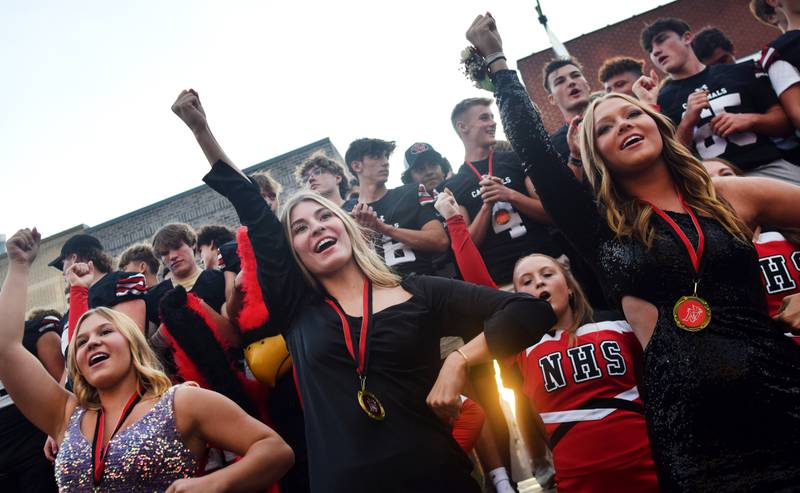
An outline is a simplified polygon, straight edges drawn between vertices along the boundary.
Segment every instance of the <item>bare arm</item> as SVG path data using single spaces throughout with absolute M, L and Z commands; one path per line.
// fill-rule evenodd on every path
M 715 177 L 713 181 L 716 191 L 729 201 L 738 215 L 751 229 L 764 224 L 779 228 L 795 228 L 800 227 L 800 210 L 797 206 L 800 202 L 800 187 L 776 179 L 753 177 Z
M 781 94 L 779 98 L 782 106 L 790 120 L 794 128 L 800 128 L 800 84 L 795 84 Z
M 176 481 L 167 492 L 182 491 L 181 487 L 193 491 L 190 486 L 196 487 L 197 491 L 215 491 L 238 492 L 262 491 L 282 477 L 294 463 L 293 451 L 273 430 L 247 414 L 231 400 L 215 392 L 195 387 L 182 386 L 175 392 L 175 408 L 178 427 L 190 448 L 204 447 L 207 442 L 241 456 L 240 460 L 207 476 Z
M 427 223 L 419 230 L 400 228 L 395 228 L 383 222 L 378 222 L 378 232 L 390 237 L 399 242 L 403 243 L 409 247 L 416 250 L 434 252 L 446 252 L 449 246 L 449 239 L 441 224 L 436 220 L 432 220 Z
M 67 406 L 72 397 L 47 371 L 35 357 L 21 345 L 24 325 L 24 308 L 26 304 L 29 269 L 38 251 L 40 240 L 40 234 L 35 230 L 19 230 L 7 243 L 9 263 L 9 269 L 0 296 L 0 379 L 22 413 L 37 427 L 49 435 L 58 437 L 64 425 Z
M 48 332 L 40 337 L 36 344 L 37 354 L 39 359 L 47 371 L 56 381 L 60 381 L 65 370 L 65 363 L 63 355 L 61 351 L 61 338 L 54 332 Z
M 245 176 L 243 172 L 237 168 L 223 150 L 211 131 L 203 108 L 200 102 L 197 92 L 192 89 L 181 91 L 172 108 L 173 112 L 180 117 L 193 133 L 200 147 L 207 159 L 210 165 L 214 165 L 218 161 L 222 161 L 241 174 Z
M 481 207 L 473 220 L 471 222 L 468 212 L 463 206 L 459 206 L 460 212 L 468 226 L 468 230 L 473 243 L 477 246 L 479 246 L 485 238 L 491 221 L 491 204 L 484 203 Z
M 147 321 L 146 306 L 144 299 L 135 299 L 122 302 L 114 305 L 113 309 L 127 315 L 136 322 L 137 326 L 139 327 L 143 334 L 146 334 Z
M 724 138 L 727 138 L 734 134 L 748 131 L 763 135 L 778 137 L 790 135 L 792 130 L 790 123 L 781 105 L 775 104 L 768 109 L 765 113 L 742 113 L 740 114 L 724 112 L 719 114 L 712 119 L 710 123 L 712 132 Z

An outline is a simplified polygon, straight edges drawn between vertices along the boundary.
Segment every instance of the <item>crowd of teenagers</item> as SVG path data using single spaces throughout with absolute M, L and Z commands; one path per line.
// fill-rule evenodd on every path
M 343 161 L 316 153 L 294 170 L 302 191 L 286 199 L 269 173 L 244 174 L 215 139 L 197 92 L 184 89 L 171 108 L 193 134 L 209 165 L 202 180 L 231 203 L 242 225 L 235 231 L 221 225 L 165 224 L 148 243 L 131 246 L 115 261 L 90 234 L 72 236 L 49 265 L 63 272 L 70 306 L 66 314 L 40 308 L 24 314 L 30 271 L 42 238 L 35 228 L 20 230 L 7 243 L 9 269 L 0 296 L 0 481 L 3 491 L 332 492 L 513 492 L 508 424 L 501 407 L 491 360 L 499 361 L 506 384 L 517 390 L 516 418 L 534 474 L 542 488 L 563 493 L 800 491 L 800 338 L 800 168 L 800 0 L 751 0 L 754 18 L 781 31 L 756 59 L 739 62 L 725 33 L 711 26 L 696 33 L 681 19 L 663 18 L 643 27 L 640 43 L 658 72 L 644 73 L 642 60 L 618 57 L 605 61 L 597 77 L 605 90 L 594 93 L 577 59 L 553 59 L 543 70 L 542 83 L 566 123 L 551 135 L 515 71 L 508 69 L 496 20 L 489 14 L 477 16 L 466 35 L 490 75 L 495 98 L 475 97 L 456 103 L 449 122 L 464 144 L 463 163 L 457 169 L 429 143 L 417 142 L 404 151 L 403 186 L 387 189 L 393 141 L 365 137 L 350 143 Z M 496 141 L 495 102 L 509 142 Z

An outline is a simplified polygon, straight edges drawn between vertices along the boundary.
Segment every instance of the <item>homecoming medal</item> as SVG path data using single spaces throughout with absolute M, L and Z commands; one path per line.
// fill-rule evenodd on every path
M 697 296 L 698 279 L 694 281 L 694 294 L 680 297 L 676 302 L 673 308 L 673 318 L 676 326 L 689 332 L 697 332 L 707 327 L 711 320 L 711 307 L 703 298 Z M 653 209 L 673 230 L 684 245 L 689 255 L 695 273 L 699 276 L 700 270 L 700 263 L 704 248 L 704 235 L 696 216 L 683 199 L 682 195 L 678 192 L 682 205 L 689 215 L 698 234 L 698 245 L 696 251 L 688 238 L 678 225 L 663 211 L 651 203 L 647 202 Z
M 695 283 L 695 293 L 690 296 L 682 296 L 675 304 L 673 310 L 673 317 L 677 326 L 682 329 L 691 332 L 696 332 L 705 328 L 711 322 L 711 312 L 710 307 L 706 301 L 696 295 L 696 287 L 697 283 Z
M 357 392 L 357 400 L 362 410 L 371 418 L 377 421 L 382 421 L 386 416 L 384 408 L 378 398 L 373 394 L 365 389 L 366 377 L 361 378 L 362 385 L 362 389 Z
M 499 209 L 495 214 L 495 223 L 502 226 L 506 224 L 510 221 L 511 217 L 510 212 L 506 209 Z
M 363 303 L 363 311 L 361 332 L 359 338 L 358 357 L 355 353 L 350 327 L 343 311 L 336 301 L 329 298 L 325 300 L 338 314 L 342 323 L 342 329 L 347 349 L 352 358 L 357 362 L 356 372 L 360 382 L 360 389 L 357 393 L 357 401 L 360 407 L 369 418 L 378 421 L 384 420 L 386 416 L 385 410 L 379 399 L 372 393 L 366 390 L 366 369 L 367 335 L 371 324 L 372 308 L 372 292 L 370 279 L 366 278 L 364 282 L 362 299 Z

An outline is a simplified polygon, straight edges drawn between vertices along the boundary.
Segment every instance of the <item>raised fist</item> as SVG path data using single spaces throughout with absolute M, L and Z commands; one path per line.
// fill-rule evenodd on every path
M 7 249 L 8 257 L 12 263 L 19 265 L 30 266 L 37 256 L 41 240 L 41 236 L 36 228 L 30 229 L 25 228 L 18 231 L 8 240 L 6 245 Z
M 91 260 L 88 263 L 76 262 L 69 267 L 66 272 L 67 281 L 70 286 L 81 286 L 88 289 L 91 285 L 94 278 L 95 269 Z
M 445 187 L 444 191 L 438 194 L 435 201 L 434 206 L 439 213 L 447 220 L 456 215 L 460 214 L 459 207 L 451 191 Z
M 203 108 L 200 102 L 198 93 L 192 89 L 180 91 L 181 92 L 172 106 L 172 110 L 193 132 L 197 132 L 203 129 L 207 126 L 207 119 Z
M 502 52 L 502 41 L 497 28 L 494 18 L 487 11 L 486 15 L 480 15 L 476 17 L 466 34 L 467 39 L 484 57 L 497 52 Z
M 632 85 L 632 90 L 635 96 L 642 102 L 652 106 L 657 104 L 657 101 L 659 89 L 659 78 L 655 70 L 650 70 L 650 77 L 643 75 Z

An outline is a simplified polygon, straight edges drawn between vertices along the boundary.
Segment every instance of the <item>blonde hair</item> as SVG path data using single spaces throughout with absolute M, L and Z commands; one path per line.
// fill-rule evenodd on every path
M 329 210 L 342 221 L 352 246 L 353 257 L 357 265 L 367 278 L 371 280 L 374 285 L 381 287 L 397 287 L 400 283 L 400 277 L 387 266 L 370 245 L 369 238 L 373 233 L 357 224 L 352 217 L 331 201 L 315 193 L 308 191 L 300 191 L 291 197 L 283 208 L 280 218 L 287 239 L 291 245 L 292 234 L 290 217 L 293 208 L 302 202 L 309 201 L 315 202 Z M 319 283 L 303 264 L 293 248 L 292 253 L 295 261 L 309 284 L 316 289 L 320 289 Z
M 98 315 L 110 322 L 115 328 L 129 343 L 132 364 L 137 377 L 138 387 L 142 395 L 149 394 L 158 397 L 162 396 L 173 384 L 164 372 L 155 354 L 148 344 L 137 324 L 125 314 L 106 307 L 98 307 L 83 314 L 78 321 L 72 339 L 69 343 L 69 348 L 67 366 L 73 385 L 73 392 L 82 408 L 96 410 L 100 409 L 100 403 L 97 389 L 90 385 L 78 368 L 77 359 L 77 341 L 80 329 L 84 321 L 92 315 Z
M 611 93 L 590 103 L 584 116 L 580 141 L 581 155 L 586 176 L 592 187 L 610 228 L 619 237 L 633 237 L 649 248 L 654 240 L 655 232 L 649 220 L 653 212 L 652 207 L 636 198 L 629 196 L 618 186 L 611 171 L 597 149 L 595 141 L 595 113 L 597 106 L 612 98 L 618 98 L 636 106 L 655 121 L 663 142 L 661 156 L 664 161 L 677 189 L 681 193 L 686 204 L 699 213 L 713 217 L 732 235 L 745 243 L 749 242 L 750 234 L 749 229 L 736 215 L 729 203 L 717 195 L 711 179 L 701 161 L 694 157 L 688 149 L 675 138 L 675 128 L 669 119 L 633 98 L 623 94 Z
M 579 327 L 592 321 L 593 317 L 593 310 L 580 284 L 574 277 L 568 264 L 545 254 L 534 253 L 520 258 L 516 262 L 512 271 L 514 279 L 514 291 L 518 292 L 516 271 L 519 266 L 523 261 L 533 258 L 543 258 L 551 261 L 559 270 L 565 279 L 568 290 L 572 291 L 572 296 L 569 300 L 569 306 L 572 310 L 573 316 L 573 322 L 567 327 L 563 328 L 566 332 L 570 334 L 569 343 L 571 346 L 575 341 L 575 332 Z

